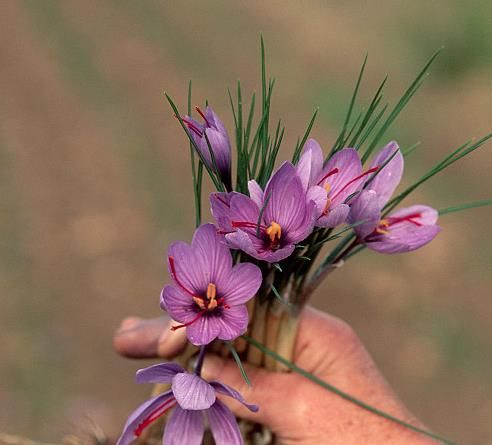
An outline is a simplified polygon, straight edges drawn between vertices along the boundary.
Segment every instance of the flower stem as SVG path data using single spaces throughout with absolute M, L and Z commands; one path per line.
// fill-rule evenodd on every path
M 194 371 L 196 375 L 200 376 L 206 351 L 206 346 L 208 345 L 202 345 L 199 352 L 198 357 L 196 362 Z

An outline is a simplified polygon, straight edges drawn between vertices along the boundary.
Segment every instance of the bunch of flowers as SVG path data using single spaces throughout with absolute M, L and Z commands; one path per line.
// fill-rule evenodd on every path
M 386 116 L 387 106 L 382 106 L 382 92 L 386 79 L 382 82 L 367 109 L 354 119 L 354 105 L 365 67 L 364 61 L 342 130 L 330 150 L 323 150 L 317 141 L 309 137 L 317 112 L 313 116 L 303 137 L 299 139 L 290 162 L 285 160 L 275 169 L 284 131 L 279 120 L 274 135 L 270 133 L 270 106 L 274 80 L 267 81 L 263 42 L 262 43 L 262 94 L 257 129 L 253 131 L 256 99 L 253 93 L 248 113 L 244 117 L 241 86 L 238 82 L 236 103 L 229 92 L 235 125 L 236 181 L 232 180 L 232 145 L 226 127 L 210 106 L 195 109 L 199 118 L 191 117 L 191 83 L 189 90 L 188 115 L 181 115 L 171 98 L 166 96 L 190 143 L 197 226 L 191 244 L 179 241 L 170 245 L 167 255 L 167 264 L 172 283 L 162 290 L 160 304 L 175 322 L 172 330 L 185 329 L 189 342 L 198 348 L 192 371 L 188 372 L 178 363 L 159 364 L 137 371 L 137 382 L 169 384 L 171 389 L 143 403 L 128 419 L 117 445 L 126 445 L 140 435 L 144 429 L 166 413 L 171 412 L 164 431 L 164 444 L 202 444 L 206 421 L 217 445 L 243 444 L 243 439 L 233 414 L 217 396 L 230 396 L 254 412 L 259 408 L 245 402 L 236 390 L 216 381 L 207 382 L 200 376 L 206 348 L 216 348 L 221 341 L 228 346 L 242 373 L 241 358 L 261 366 L 272 366 L 272 357 L 282 355 L 284 364 L 290 360 L 298 313 L 314 290 L 329 273 L 366 248 L 383 254 L 393 254 L 413 251 L 427 244 L 437 236 L 441 229 L 437 224 L 439 214 L 490 203 L 486 201 L 440 210 L 421 204 L 399 207 L 400 202 L 419 186 L 445 168 L 481 146 L 491 135 L 458 148 L 406 190 L 393 197 L 402 177 L 405 159 L 415 147 L 402 151 L 396 141 L 389 142 L 375 153 L 390 125 L 417 90 L 435 55 L 428 62 L 394 108 Z M 208 196 L 214 224 L 201 224 L 202 182 L 204 170 L 208 173 L 217 190 Z M 315 264 L 326 247 L 330 248 L 323 258 Z

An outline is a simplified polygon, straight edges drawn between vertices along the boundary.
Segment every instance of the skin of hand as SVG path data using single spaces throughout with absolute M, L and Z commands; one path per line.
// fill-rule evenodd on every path
M 436 441 L 365 410 L 295 373 L 276 373 L 244 364 L 253 387 L 246 385 L 234 361 L 207 353 L 201 375 L 208 380 L 218 380 L 237 389 L 248 402 L 260 405 L 259 413 L 252 413 L 227 397 L 223 399 L 237 416 L 266 425 L 276 434 L 278 445 L 307 445 L 414 444 L 421 445 L 438 443 Z M 351 327 L 341 320 L 307 306 L 302 312 L 295 346 L 294 361 L 297 365 L 343 391 L 406 422 L 421 428 L 425 428 L 402 404 L 386 382 L 363 345 Z M 134 358 L 160 358 L 171 359 L 183 349 L 186 343 L 185 333 L 181 330 L 172 332 L 169 328 L 173 324 L 168 317 L 146 320 L 132 317 L 124 320 L 114 338 L 114 346 L 117 352 L 124 356 Z

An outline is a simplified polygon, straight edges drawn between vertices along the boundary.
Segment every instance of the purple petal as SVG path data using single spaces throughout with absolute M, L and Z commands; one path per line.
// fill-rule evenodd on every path
M 201 410 L 209 408 L 215 401 L 216 397 L 214 388 L 202 378 L 194 374 L 183 372 L 175 375 L 172 381 L 172 390 L 179 405 L 182 409 L 189 410 Z
M 214 320 L 220 327 L 218 338 L 222 340 L 232 340 L 245 333 L 248 325 L 249 319 L 248 311 L 246 305 L 240 305 L 236 306 L 232 306 L 228 308 L 224 308 L 221 315 L 216 316 Z
M 330 209 L 328 214 L 318 218 L 315 224 L 318 227 L 333 228 L 345 222 L 347 219 L 350 209 L 350 207 L 346 204 L 340 204 Z
M 315 185 L 315 182 L 319 175 L 323 165 L 323 155 L 321 147 L 317 141 L 313 139 L 308 139 L 304 147 L 303 152 L 296 167 L 298 176 L 300 177 L 304 190 L 307 190 L 309 186 Z
M 171 383 L 172 379 L 176 374 L 181 373 L 185 371 L 183 367 L 176 363 L 163 363 L 154 365 L 138 370 L 136 374 L 136 383 L 158 383 L 167 384 Z
M 177 406 L 167 422 L 164 433 L 163 440 L 163 445 L 201 445 L 204 433 L 204 413 L 200 410 L 184 410 Z
M 380 150 L 371 164 L 371 168 L 382 166 L 397 150 L 397 154 L 389 162 L 374 178 L 369 185 L 368 188 L 375 191 L 378 195 L 379 205 L 381 209 L 388 202 L 399 183 L 400 183 L 404 167 L 404 160 L 397 143 L 393 141 Z
M 391 254 L 409 252 L 417 249 L 427 244 L 434 239 L 436 235 L 441 231 L 440 227 L 433 225 L 417 227 L 413 226 L 410 223 L 402 226 L 397 230 L 391 230 L 390 234 L 380 236 L 377 240 L 366 243 L 367 247 L 381 253 Z
M 229 216 L 233 222 L 238 223 L 242 223 L 246 222 L 248 223 L 257 224 L 260 213 L 260 209 L 252 199 L 245 195 L 239 194 L 241 193 L 236 193 L 231 199 L 231 205 L 230 212 Z M 247 232 L 255 233 L 256 229 L 241 228 L 240 230 Z
M 227 281 L 219 286 L 220 296 L 224 298 L 226 303 L 231 306 L 245 303 L 255 295 L 261 285 L 262 279 L 261 271 L 257 266 L 250 263 L 241 263 L 234 266 Z
M 178 241 L 171 244 L 168 250 L 168 269 L 172 279 L 182 290 L 190 294 L 194 294 L 199 293 L 206 288 L 209 282 L 207 282 L 202 269 L 204 268 L 203 259 L 199 258 L 192 247 L 183 241 Z M 172 263 L 170 258 L 174 259 Z M 174 268 L 173 272 L 172 264 Z
M 277 222 L 286 233 L 299 227 L 306 220 L 306 206 L 302 204 L 305 202 L 305 195 L 300 178 L 297 176 L 295 168 L 289 162 L 285 162 L 272 177 L 268 186 L 265 191 L 265 199 L 268 199 L 264 213 L 264 219 L 266 226 L 270 225 L 273 221 Z
M 225 235 L 226 240 L 231 248 L 241 250 L 253 257 L 259 259 L 257 257 L 258 253 L 258 249 L 262 249 L 263 245 L 264 244 L 251 233 L 247 233 L 241 230 L 237 230 L 236 232 Z
M 259 408 L 257 405 L 247 403 L 239 392 L 227 385 L 217 381 L 213 381 L 209 384 L 213 386 L 217 393 L 221 394 L 226 395 L 233 398 L 242 404 L 252 412 L 257 412 Z
M 205 132 L 209 140 L 214 156 L 216 165 L 222 177 L 224 178 L 230 175 L 231 163 L 231 148 L 227 134 L 224 134 L 217 130 L 212 128 L 206 128 Z M 204 142 L 203 150 L 207 150 L 208 154 L 207 160 L 208 158 L 210 161 L 210 167 L 213 171 L 213 162 L 210 153 L 210 149 L 204 136 L 203 138 Z
M 291 226 L 287 232 L 285 236 L 285 242 L 291 244 L 295 244 L 304 240 L 313 230 L 315 221 L 317 216 L 316 205 L 314 201 L 308 201 L 303 208 L 303 219 L 299 219 L 297 222 L 297 226 Z
M 319 186 L 311 186 L 308 190 L 306 197 L 307 201 L 313 201 L 315 205 L 315 214 L 316 218 L 320 216 L 325 209 L 327 200 L 327 193 L 325 189 Z
M 130 415 L 123 429 L 123 431 L 116 445 L 125 445 L 129 444 L 137 437 L 134 432 L 142 421 L 160 406 L 174 398 L 172 391 L 170 390 L 143 403 Z
M 373 232 L 380 220 L 380 210 L 378 202 L 378 197 L 375 191 L 371 190 L 369 191 L 362 191 L 352 204 L 350 210 L 348 220 L 349 224 L 355 224 L 364 221 L 366 221 L 353 228 L 355 232 L 359 238 L 363 239 Z
M 232 257 L 230 251 L 225 242 L 224 236 L 217 233 L 217 228 L 212 224 L 204 224 L 198 228 L 195 232 L 192 243 L 192 248 L 197 259 L 202 277 L 207 284 L 217 282 L 225 279 L 229 275 L 232 268 Z
M 175 286 L 168 285 L 164 287 L 161 293 L 161 298 L 160 302 L 161 308 L 167 312 L 173 320 L 182 323 L 187 323 L 192 321 L 196 317 L 197 313 L 191 296 Z
M 229 193 L 211 193 L 209 197 L 210 204 L 211 208 L 211 212 L 217 224 L 222 230 L 227 231 L 234 231 L 231 225 L 230 212 L 230 201 L 235 192 Z
M 248 180 L 248 189 L 250 197 L 255 203 L 259 208 L 261 208 L 263 204 L 264 195 L 263 191 L 258 183 L 254 180 L 250 180 L 249 182 Z
M 194 345 L 199 346 L 208 344 L 215 339 L 218 335 L 220 331 L 220 324 L 216 320 L 216 316 L 208 314 L 205 314 L 186 327 L 186 334 L 189 341 Z
M 335 153 L 328 161 L 318 179 L 322 181 L 318 185 L 323 186 L 328 183 L 330 186 L 329 196 L 333 205 L 343 203 L 348 196 L 359 190 L 366 178 L 361 178 L 354 180 L 362 174 L 362 165 L 357 151 L 351 148 L 345 148 Z M 325 179 L 321 179 L 334 169 L 338 169 L 338 172 L 329 176 Z
M 295 244 L 289 244 L 277 250 L 271 251 L 273 250 L 265 250 L 256 254 L 255 258 L 271 263 L 275 263 L 280 261 L 290 256 L 295 248 Z
M 225 135 L 227 135 L 227 131 L 223 123 L 216 113 L 213 110 L 210 106 L 207 106 L 205 110 L 205 116 L 210 125 L 220 132 Z
M 232 413 L 223 403 L 217 400 L 214 404 L 208 411 L 208 417 L 211 431 L 216 444 L 217 445 L 243 445 L 243 440 L 235 417 Z

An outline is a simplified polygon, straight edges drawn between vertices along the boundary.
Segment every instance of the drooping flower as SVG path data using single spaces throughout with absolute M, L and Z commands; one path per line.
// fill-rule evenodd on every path
M 231 188 L 231 148 L 229 136 L 222 122 L 210 106 L 207 106 L 204 113 L 198 106 L 196 110 L 204 120 L 203 124 L 189 116 L 185 116 L 182 120 L 187 127 L 209 169 L 215 172 L 214 164 L 214 160 L 222 180 L 229 191 Z M 205 134 L 208 138 L 214 157 L 213 161 L 212 156 L 206 139 Z
M 301 157 L 297 165 L 297 170 L 307 194 L 307 198 L 316 201 L 317 216 L 315 226 L 319 227 L 332 228 L 346 221 L 349 211 L 349 204 L 347 200 L 354 196 L 361 188 L 368 174 L 373 172 L 377 169 L 373 167 L 362 173 L 362 166 L 357 150 L 350 148 L 345 148 L 337 152 L 323 166 L 323 154 L 320 145 L 313 139 L 309 139 L 306 143 Z
M 212 213 L 221 230 L 225 233 L 225 238 L 231 248 L 242 250 L 254 258 L 270 262 L 277 262 L 286 258 L 294 251 L 295 245 L 305 239 L 313 229 L 315 214 L 315 203 L 311 200 L 306 200 L 306 194 L 295 168 L 291 163 L 285 162 L 271 177 L 264 191 L 255 181 L 249 181 L 249 187 L 250 197 L 239 193 L 213 193 L 210 198 Z
M 180 365 L 173 363 L 165 363 L 151 366 L 137 371 L 136 379 L 138 383 L 150 383 L 171 384 L 171 389 L 150 399 L 142 404 L 130 415 L 116 445 L 128 445 L 136 438 L 140 436 L 144 429 L 170 410 L 174 410 L 166 424 L 163 439 L 163 445 L 200 445 L 203 439 L 205 418 L 207 418 L 212 434 L 217 445 L 243 445 L 243 440 L 234 416 L 224 403 L 217 399 L 217 394 L 229 396 L 235 399 L 254 412 L 258 411 L 258 406 L 246 403 L 240 393 L 228 386 L 217 381 L 208 382 L 197 375 L 186 372 Z
M 179 241 L 172 244 L 168 251 L 168 267 L 174 285 L 165 286 L 161 294 L 161 306 L 173 319 L 181 324 L 172 328 L 173 330 L 186 327 L 186 333 L 190 342 L 196 345 L 208 344 L 216 338 L 223 340 L 232 340 L 245 332 L 248 324 L 248 313 L 245 303 L 255 295 L 261 284 L 262 276 L 260 269 L 251 263 L 241 263 L 233 266 L 231 254 L 222 235 L 217 233 L 216 227 L 210 223 L 199 227 L 195 232 L 191 245 Z
M 404 161 L 397 144 L 393 142 L 389 144 L 381 150 L 373 161 L 372 165 L 383 165 L 390 159 L 388 163 L 383 167 L 368 185 L 367 189 L 361 192 L 351 206 L 349 218 L 349 222 L 353 224 L 363 222 L 353 228 L 361 243 L 362 242 L 370 249 L 383 253 L 399 253 L 413 251 L 430 242 L 441 230 L 437 225 L 438 213 L 435 209 L 422 205 L 417 205 L 397 210 L 382 218 L 382 210 L 390 198 L 401 179 L 404 166 Z

